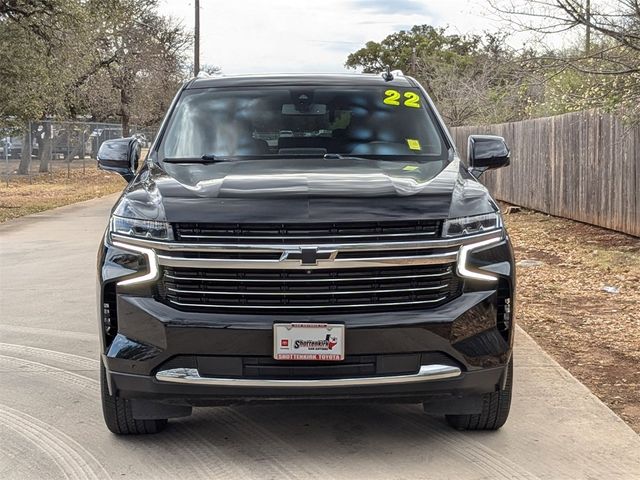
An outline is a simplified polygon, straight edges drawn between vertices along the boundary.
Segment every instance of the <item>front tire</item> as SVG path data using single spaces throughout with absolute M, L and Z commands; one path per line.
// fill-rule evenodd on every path
M 505 424 L 509 414 L 512 396 L 513 360 L 510 360 L 507 369 L 507 377 L 504 389 L 495 392 L 487 393 L 482 396 L 482 412 L 478 414 L 446 415 L 445 418 L 449 425 L 458 430 L 497 430 Z
M 103 414 L 106 426 L 112 432 L 119 435 L 129 435 L 152 434 L 160 432 L 166 427 L 168 420 L 166 419 L 140 420 L 133 418 L 131 402 L 129 400 L 110 395 L 108 390 L 105 367 L 101 364 L 100 368 L 101 372 L 100 381 L 102 406 Z

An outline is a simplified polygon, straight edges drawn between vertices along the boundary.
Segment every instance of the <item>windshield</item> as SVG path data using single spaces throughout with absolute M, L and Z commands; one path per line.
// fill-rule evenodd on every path
M 320 156 L 327 154 L 381 157 L 390 161 L 394 156 L 411 157 L 418 161 L 431 159 L 443 161 L 447 160 L 447 148 L 426 101 L 419 89 L 390 87 L 299 87 L 244 88 L 217 88 L 185 90 L 171 118 L 159 149 L 159 158 L 199 158 L 203 156 L 267 158 L 275 157 Z

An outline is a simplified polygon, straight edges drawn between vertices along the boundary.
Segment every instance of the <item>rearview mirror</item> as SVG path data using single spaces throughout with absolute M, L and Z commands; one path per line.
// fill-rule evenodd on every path
M 494 169 L 510 165 L 510 151 L 503 137 L 488 135 L 470 135 L 468 141 L 468 163 L 471 170 L 474 175 L 478 176 L 488 169 Z
M 283 104 L 282 109 L 282 115 L 312 116 L 321 116 L 326 114 L 327 110 L 326 105 L 324 104 L 297 105 L 291 104 Z
M 101 145 L 97 155 L 98 167 L 103 170 L 116 172 L 123 176 L 128 183 L 134 178 L 138 165 L 141 147 L 139 141 L 134 137 L 123 138 L 104 141 Z

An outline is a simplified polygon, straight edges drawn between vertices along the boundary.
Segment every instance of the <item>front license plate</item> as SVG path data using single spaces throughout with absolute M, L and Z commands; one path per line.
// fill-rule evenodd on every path
M 344 325 L 334 324 L 308 323 L 285 323 L 281 324 L 274 324 L 274 359 L 279 360 L 304 360 L 339 361 L 344 359 L 344 351 L 345 329 Z

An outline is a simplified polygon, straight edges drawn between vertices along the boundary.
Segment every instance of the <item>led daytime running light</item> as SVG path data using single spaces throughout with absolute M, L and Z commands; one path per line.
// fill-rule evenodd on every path
M 502 237 L 498 237 L 471 244 L 461 246 L 458 253 L 457 264 L 457 274 L 462 277 L 485 281 L 489 281 L 493 282 L 498 280 L 497 276 L 470 270 L 467 267 L 467 261 L 469 252 L 479 248 L 498 243 L 502 241 Z
M 149 272 L 143 275 L 123 280 L 117 283 L 118 286 L 126 286 L 144 283 L 154 281 L 159 278 L 159 272 L 156 253 L 151 249 L 132 245 L 120 242 L 113 242 L 113 246 L 127 250 L 136 252 L 144 255 L 147 259 Z

